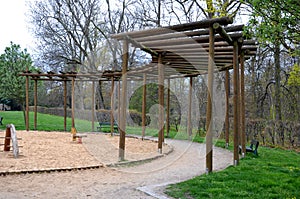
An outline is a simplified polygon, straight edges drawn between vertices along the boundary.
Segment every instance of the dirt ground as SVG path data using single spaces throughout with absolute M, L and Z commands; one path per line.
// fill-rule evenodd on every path
M 84 167 L 99 165 L 101 167 L 96 169 L 49 172 L 25 174 L 17 174 L 0 176 L 0 183 L 1 191 L 0 198 L 168 198 L 163 194 L 165 185 L 182 181 L 204 173 L 205 171 L 205 145 L 186 141 L 170 140 L 166 139 L 167 145 L 164 145 L 163 150 L 164 155 L 159 158 L 154 158 L 161 155 L 157 153 L 157 143 L 153 141 L 149 141 L 132 138 L 126 138 L 126 142 L 125 159 L 129 162 L 151 158 L 155 159 L 137 164 L 130 164 L 126 166 L 110 166 L 118 163 L 118 136 L 113 136 L 102 134 L 90 134 L 85 138 L 83 138 L 83 145 L 72 141 L 70 133 L 48 132 L 26 132 L 18 131 L 17 135 L 23 139 L 18 143 L 24 147 L 20 149 L 22 157 L 15 159 L 12 155 L 12 153 L 0 152 L 0 171 L 6 171 L 55 168 Z M 223 169 L 232 164 L 232 154 L 226 150 L 218 148 L 214 148 L 214 170 Z

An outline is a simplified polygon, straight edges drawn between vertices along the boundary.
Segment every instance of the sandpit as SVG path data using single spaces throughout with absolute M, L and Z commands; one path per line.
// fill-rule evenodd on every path
M 20 149 L 20 157 L 16 159 L 11 152 L 3 152 L 3 146 L 1 146 L 0 159 L 0 173 L 14 173 L 30 171 L 47 171 L 63 169 L 82 168 L 93 168 L 108 165 L 114 165 L 119 163 L 118 156 L 118 147 L 119 137 L 101 133 L 86 133 L 88 137 L 84 137 L 81 144 L 77 142 L 73 142 L 70 133 L 66 132 L 19 131 L 17 131 L 17 137 L 23 139 L 19 141 Z M 159 157 L 161 155 L 157 153 L 157 143 L 153 141 L 134 138 L 126 138 L 125 162 L 137 161 Z M 172 151 L 169 146 L 165 145 L 163 149 L 164 154 Z M 5 132 L 0 132 L 0 137 L 4 136 Z M 4 143 L 4 139 L 0 139 L 0 143 Z

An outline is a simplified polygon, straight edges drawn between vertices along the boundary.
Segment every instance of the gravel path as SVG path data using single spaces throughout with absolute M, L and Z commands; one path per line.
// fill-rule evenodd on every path
M 163 186 L 167 184 L 174 183 L 188 179 L 201 174 L 205 172 L 205 145 L 187 141 L 169 140 L 165 142 L 173 147 L 173 152 L 165 156 L 143 164 L 118 167 L 106 167 L 98 169 L 67 172 L 60 172 L 36 174 L 9 175 L 0 177 L 0 183 L 1 191 L 0 198 L 93 198 L 145 198 L 168 198 L 163 194 Z M 220 148 L 214 148 L 214 170 L 223 169 L 232 164 L 232 153 Z

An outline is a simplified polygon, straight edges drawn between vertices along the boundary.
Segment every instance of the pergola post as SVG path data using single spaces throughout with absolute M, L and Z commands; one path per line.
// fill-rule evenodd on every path
M 123 42 L 123 46 L 122 65 L 122 88 L 120 108 L 121 108 L 120 117 L 120 131 L 119 150 L 119 159 L 120 161 L 124 161 L 125 159 L 125 145 L 126 125 L 126 114 L 127 94 L 127 74 L 128 62 L 129 52 L 128 54 L 129 45 L 127 40 L 124 40 Z
M 75 128 L 75 106 L 74 108 L 75 104 L 75 79 L 76 78 L 72 77 L 72 83 L 71 88 L 72 86 L 71 91 L 71 107 L 72 105 L 71 110 L 72 124 L 72 128 Z
M 166 106 L 167 106 L 166 110 L 167 108 L 166 113 L 166 133 L 167 137 L 169 137 L 170 129 L 170 79 L 168 79 L 167 84 L 168 87 L 167 92 L 167 99 L 166 104 L 167 102 Z
M 121 107 L 120 102 L 121 104 L 121 98 L 120 100 L 121 96 L 121 82 L 119 79 L 118 84 L 118 94 L 117 92 L 118 98 L 118 117 L 117 115 L 119 124 L 118 126 L 120 127 L 121 110 L 120 105 Z M 120 129 L 118 129 L 119 131 L 120 133 Z
M 215 35 L 214 34 L 214 30 L 212 26 L 210 26 L 209 29 L 209 47 L 208 68 L 208 85 L 207 83 L 208 91 L 207 109 L 206 116 L 206 130 L 207 128 L 206 137 L 206 172 L 208 173 L 212 172 L 213 160 L 213 147 L 212 149 L 213 141 L 213 120 L 212 116 L 213 98 L 213 91 L 214 71 L 214 39 Z
M 188 135 L 191 140 L 192 132 L 192 127 L 191 118 L 192 112 L 191 114 L 192 110 L 192 91 L 193 77 L 190 77 L 189 88 L 188 104 L 188 114 L 187 129 Z
M 96 82 L 92 81 L 92 100 L 91 104 L 92 103 L 91 107 L 92 111 L 92 130 L 94 133 L 95 129 L 95 83 Z
M 26 126 L 26 131 L 29 131 L 29 76 L 26 76 L 26 122 L 25 120 Z
M 66 127 L 67 125 L 67 82 L 68 81 L 64 80 L 64 131 L 67 131 Z
M 239 73 L 238 54 L 238 42 L 234 40 L 233 53 L 233 95 L 234 93 L 233 100 L 233 115 L 234 119 L 233 126 L 234 146 L 234 159 L 233 163 L 235 166 L 238 165 L 239 161 L 239 124 L 240 126 L 239 119 L 239 110 L 240 106 L 239 105 L 240 101 L 239 96 Z
M 146 92 L 147 86 L 146 84 L 147 76 L 145 72 L 143 75 L 143 89 L 142 104 L 142 138 L 143 140 L 145 136 L 146 124 L 146 100 L 147 90 Z
M 159 98 L 159 116 L 158 120 L 159 126 L 158 148 L 158 152 L 161 153 L 162 153 L 162 145 L 164 138 L 164 66 L 162 63 L 162 56 L 161 52 L 158 56 L 158 80 L 159 92 L 158 90 Z
M 226 105 L 225 122 L 225 134 L 226 148 L 230 147 L 229 146 L 229 113 L 230 109 L 229 104 L 230 88 L 230 75 L 229 70 L 226 70 L 225 73 L 225 89 L 226 101 Z
M 34 130 L 37 130 L 37 79 L 35 79 L 34 82 Z
M 246 140 L 245 123 L 245 92 L 244 67 L 244 52 L 242 52 L 240 56 L 240 87 L 241 85 L 240 92 L 241 92 L 240 95 L 241 98 L 239 99 L 241 100 L 240 107 L 240 115 L 241 123 L 240 121 L 241 127 L 241 139 L 242 153 L 242 157 L 244 157 L 246 153 Z
M 114 130 L 114 77 L 112 77 L 111 80 L 111 91 L 110 95 L 111 99 L 111 109 L 110 113 L 111 129 L 111 136 L 113 136 Z

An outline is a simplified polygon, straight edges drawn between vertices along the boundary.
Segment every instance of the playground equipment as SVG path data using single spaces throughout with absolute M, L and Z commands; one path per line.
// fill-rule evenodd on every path
M 77 131 L 75 127 L 73 127 L 71 128 L 72 140 L 75 141 L 78 139 L 78 143 L 81 144 L 82 143 L 82 139 L 83 137 L 87 137 L 87 135 L 85 134 L 77 134 Z
M 18 144 L 18 140 L 22 140 L 21 138 L 17 138 L 15 126 L 12 124 L 8 124 L 6 127 L 6 132 L 5 137 L 0 137 L 0 138 L 4 138 L 4 144 L 0 144 L 4 146 L 4 150 L 2 151 L 10 151 L 11 147 L 12 148 L 14 157 L 17 158 L 19 157 L 19 150 L 20 146 Z M 10 140 L 12 143 L 12 145 L 10 145 Z

